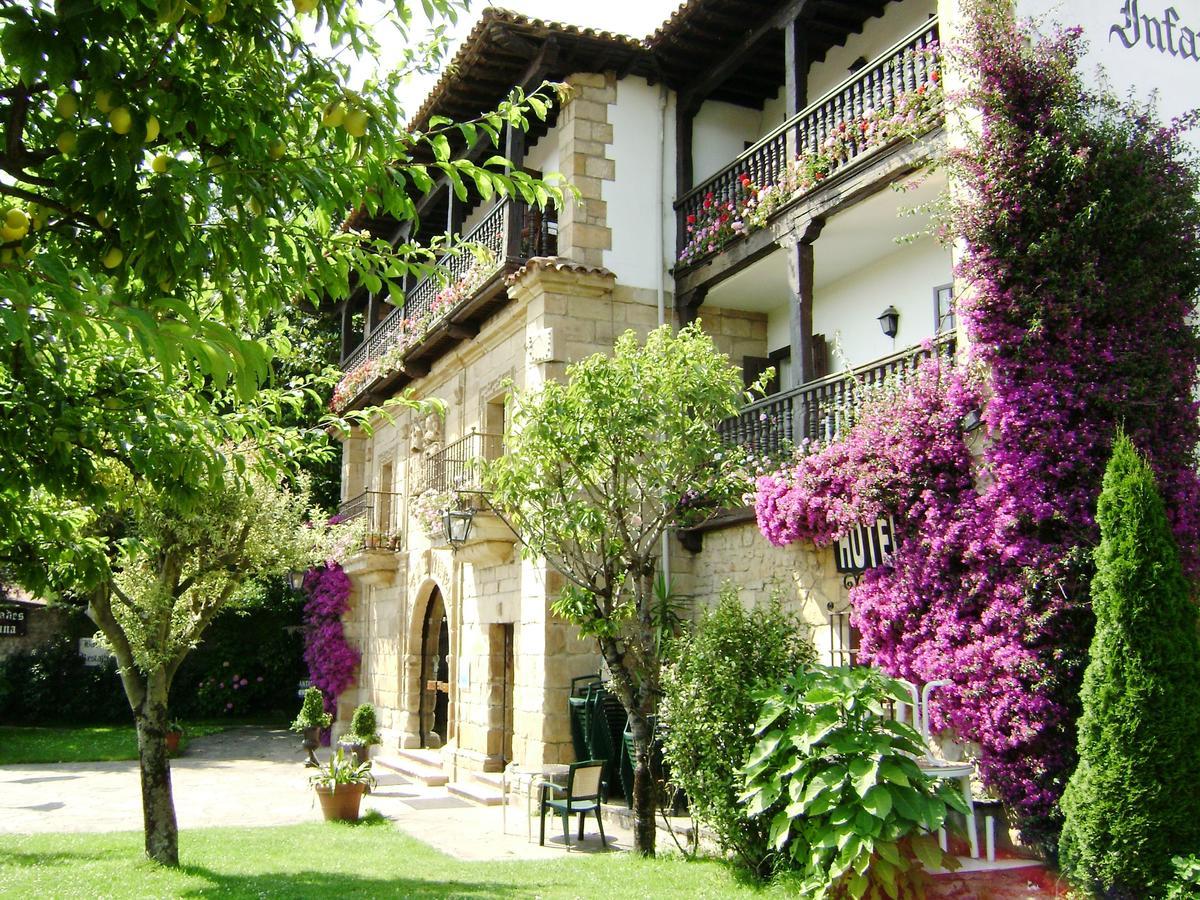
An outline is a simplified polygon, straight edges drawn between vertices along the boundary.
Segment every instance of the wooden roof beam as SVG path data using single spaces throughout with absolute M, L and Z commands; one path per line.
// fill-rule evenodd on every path
M 743 65 L 747 59 L 753 55 L 760 40 L 772 31 L 779 29 L 805 12 L 812 0 L 790 0 L 780 10 L 742 38 L 735 46 L 725 53 L 723 61 L 709 71 L 708 75 L 687 90 L 680 93 L 680 108 L 695 108 Z

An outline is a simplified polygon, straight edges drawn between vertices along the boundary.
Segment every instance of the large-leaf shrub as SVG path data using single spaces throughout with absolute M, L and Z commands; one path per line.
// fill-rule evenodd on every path
M 903 684 L 871 668 L 835 668 L 816 666 L 793 676 L 764 700 L 755 732 L 758 741 L 745 768 L 747 814 L 769 822 L 769 841 L 798 871 L 804 897 L 922 897 L 922 865 L 954 867 L 954 860 L 942 852 L 930 833 L 945 825 L 950 808 L 966 813 L 965 804 L 953 785 L 933 780 L 915 762 L 925 749 L 919 734 L 911 726 L 886 716 L 888 702 L 911 702 Z
M 1079 763 L 1061 800 L 1065 817 L 1060 846 L 1060 860 L 1071 879 L 1103 898 L 1161 897 L 1172 877 L 1172 856 L 1200 853 L 1200 639 L 1197 634 L 1197 612 L 1152 469 L 1124 435 L 1117 441 L 1105 475 L 1097 513 L 1101 535 L 1092 587 L 1092 604 L 1097 620 L 1082 689 L 1083 712 L 1079 722 Z
M 750 868 L 765 876 L 770 870 L 772 852 L 767 840 L 767 823 L 747 816 L 744 804 L 737 799 L 743 785 L 739 770 L 746 763 L 754 743 L 753 729 L 762 705 L 758 695 L 813 662 L 814 652 L 796 620 L 782 609 L 778 598 L 749 610 L 743 606 L 734 587 L 724 587 L 717 605 L 704 613 L 694 632 L 681 637 L 673 651 L 674 662 L 665 670 L 663 715 L 667 724 L 663 755 L 673 781 L 686 793 L 694 820 L 710 830 L 724 851 L 737 854 Z

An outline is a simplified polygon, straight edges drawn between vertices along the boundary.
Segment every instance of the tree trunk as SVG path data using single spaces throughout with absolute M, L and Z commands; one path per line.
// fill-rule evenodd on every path
M 630 724 L 634 753 L 634 780 L 632 804 L 634 817 L 634 850 L 644 856 L 654 856 L 656 839 L 655 815 L 656 808 L 651 762 L 653 736 L 647 716 L 640 711 L 630 711 Z
M 178 866 L 178 830 L 173 800 L 169 757 L 166 744 L 167 709 L 164 690 L 162 699 L 154 699 L 155 691 L 148 691 L 146 699 L 135 713 L 138 741 L 144 824 L 145 852 L 148 858 L 166 866 Z

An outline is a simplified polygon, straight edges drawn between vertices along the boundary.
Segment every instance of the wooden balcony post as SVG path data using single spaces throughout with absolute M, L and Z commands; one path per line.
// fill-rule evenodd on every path
M 693 156 L 693 141 L 694 119 L 699 105 L 679 95 L 676 108 L 676 184 L 675 197 L 681 197 L 691 189 L 694 175 Z M 681 210 L 676 230 L 676 254 L 680 254 L 687 243 L 687 232 L 684 217 L 687 211 Z
M 814 220 L 802 231 L 796 244 L 784 249 L 788 256 L 788 273 L 791 296 L 789 328 L 791 363 L 796 386 L 806 384 L 815 377 L 813 351 L 814 256 L 814 244 L 824 225 L 824 220 Z M 792 433 L 797 440 L 807 434 L 806 403 L 796 403 L 792 411 L 793 419 Z
M 810 62 L 809 58 L 807 34 L 797 15 L 786 22 L 783 28 L 785 41 L 785 119 L 793 119 L 807 106 L 808 98 L 807 78 Z M 789 128 L 786 137 L 786 152 L 788 161 L 794 160 L 801 148 L 797 126 Z
M 514 195 L 507 203 L 505 253 L 508 258 L 522 258 L 522 234 L 525 217 L 525 208 Z M 510 125 L 506 128 L 505 139 L 505 155 L 514 169 L 522 169 L 526 147 L 525 135 L 523 131 L 514 128 Z

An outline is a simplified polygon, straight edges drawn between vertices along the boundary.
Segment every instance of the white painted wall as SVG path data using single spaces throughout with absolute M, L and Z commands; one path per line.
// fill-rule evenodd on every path
M 710 100 L 704 102 L 696 114 L 693 126 L 693 183 L 698 184 L 729 164 L 733 159 L 744 151 L 747 142 L 754 143 L 763 132 L 763 112 L 723 102 Z
M 1088 51 L 1081 61 L 1081 68 L 1092 85 L 1106 82 L 1119 95 L 1130 93 L 1140 101 L 1155 99 L 1160 117 L 1169 119 L 1200 105 L 1200 0 L 1016 0 L 1017 13 L 1024 17 L 1042 17 L 1037 27 L 1048 33 L 1055 25 L 1080 26 L 1088 43 Z M 1192 131 L 1189 137 L 1194 146 L 1200 151 L 1200 133 Z M 1168 17 L 1171 24 L 1169 31 L 1165 28 Z
M 851 34 L 844 47 L 832 47 L 824 61 L 811 66 L 808 77 L 808 94 L 810 101 L 815 100 L 848 78 L 850 64 L 860 56 L 869 62 L 907 34 L 914 30 L 937 11 L 937 0 L 903 0 L 887 4 L 883 17 L 866 19 L 862 34 Z
M 848 365 L 857 366 L 916 344 L 935 333 L 933 287 L 952 281 L 950 251 L 930 237 L 921 237 L 860 269 L 814 291 L 813 332 L 825 335 L 831 344 L 830 371 L 840 371 Z M 876 317 L 891 304 L 900 312 L 899 329 L 894 342 L 883 334 Z M 815 268 L 819 271 L 821 263 L 821 241 L 814 244 Z
M 767 100 L 764 105 L 761 117 L 760 130 L 755 140 L 762 138 L 782 124 L 786 117 L 786 104 L 783 96 L 785 85 L 781 85 L 775 97 Z
M 559 127 L 556 123 L 537 143 L 526 149 L 525 164 L 528 168 L 534 169 L 546 175 L 560 170 L 559 151 Z
M 609 158 L 614 159 L 616 180 L 602 183 L 602 197 L 606 203 L 607 223 L 612 232 L 612 248 L 603 252 L 603 265 L 615 273 L 621 283 L 635 288 L 658 289 L 660 274 L 667 264 L 664 248 L 674 248 L 675 217 L 671 200 L 675 186 L 674 97 L 670 95 L 664 123 L 660 123 L 660 89 L 638 77 L 630 76 L 617 81 L 617 101 L 608 107 L 609 121 L 613 128 L 613 142 L 609 149 Z M 663 216 L 663 247 L 654 247 L 654 216 Z M 661 177 L 656 171 L 659 161 L 660 130 L 666 146 Z

